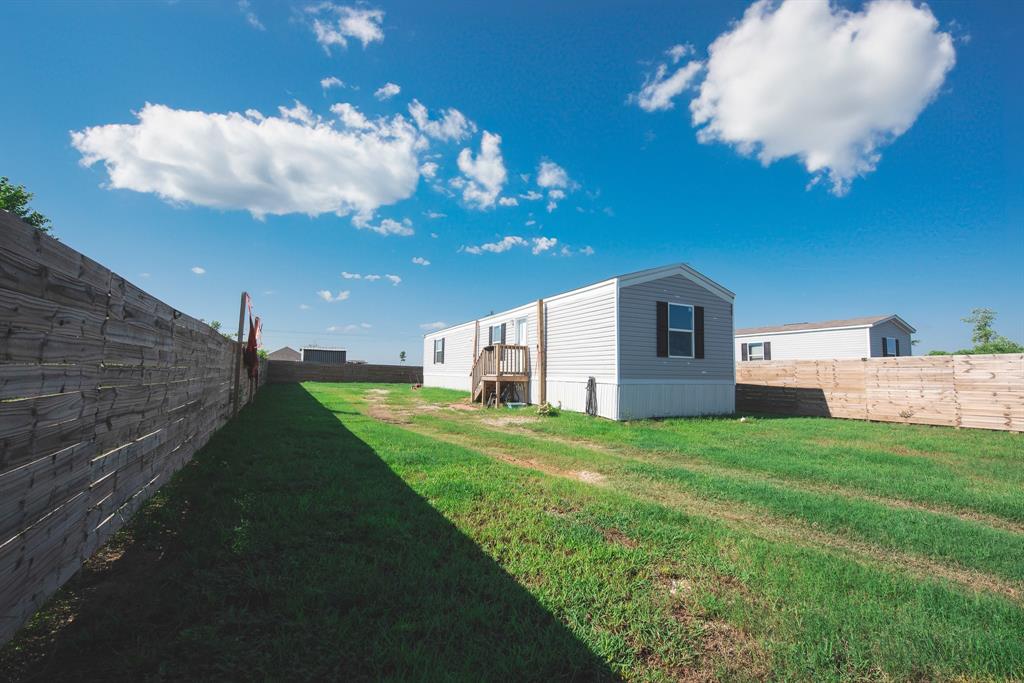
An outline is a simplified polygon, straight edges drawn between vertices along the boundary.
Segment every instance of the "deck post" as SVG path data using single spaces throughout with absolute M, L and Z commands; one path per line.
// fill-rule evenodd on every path
M 543 299 L 538 299 L 537 304 L 537 348 L 536 361 L 538 373 L 539 392 L 539 402 L 542 406 L 546 401 L 546 374 L 545 351 L 545 320 L 544 303 Z

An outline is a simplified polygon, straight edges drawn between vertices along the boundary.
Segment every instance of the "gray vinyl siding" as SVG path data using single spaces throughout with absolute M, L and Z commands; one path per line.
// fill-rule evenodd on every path
M 732 304 L 682 275 L 671 275 L 660 279 L 622 287 L 619 294 L 619 377 L 622 382 L 633 380 L 715 380 L 734 381 L 735 364 L 733 338 Z M 666 358 L 657 356 L 656 341 L 656 301 L 703 306 L 705 310 L 705 359 Z
M 911 346 L 911 335 L 900 325 L 891 320 L 872 327 L 870 333 L 870 342 L 871 346 L 870 355 L 873 357 L 881 357 L 883 354 L 882 337 L 896 337 L 899 341 L 899 356 L 908 356 L 912 355 Z

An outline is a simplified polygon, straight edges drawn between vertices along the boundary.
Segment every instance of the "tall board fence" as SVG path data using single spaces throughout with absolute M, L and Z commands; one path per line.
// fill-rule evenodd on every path
M 176 310 L 91 259 L 0 210 L 0 643 L 4 642 L 60 586 L 233 414 L 232 389 L 238 345 L 202 322 Z M 240 402 L 248 401 L 255 392 L 246 377 L 240 380 Z
M 761 361 L 738 363 L 736 373 L 736 410 L 780 414 L 822 416 L 882 421 L 1015 431 L 1024 431 L 1024 354 L 998 354 L 854 359 Z
M 310 381 L 317 382 L 364 382 L 387 383 L 423 383 L 423 371 L 422 366 L 365 364 L 361 363 L 327 364 L 293 361 L 272 361 L 268 365 L 268 382 L 273 383 L 289 383 Z

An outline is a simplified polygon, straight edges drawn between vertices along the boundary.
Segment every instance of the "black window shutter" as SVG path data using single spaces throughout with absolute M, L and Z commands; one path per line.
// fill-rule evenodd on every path
M 900 354 L 900 347 L 899 340 L 898 338 L 894 338 L 895 344 L 895 356 L 899 356 Z
M 506 342 L 506 324 L 502 322 L 501 327 L 501 344 L 505 344 Z
M 741 343 L 741 361 L 748 361 L 748 343 Z
M 656 301 L 656 352 L 658 357 L 668 357 L 668 303 L 663 301 Z
M 704 307 L 700 306 L 694 306 L 694 357 L 697 359 L 703 359 L 705 356 L 705 342 Z
M 443 337 L 441 340 L 441 364 L 444 364 L 445 358 L 445 340 Z
M 493 345 L 494 341 L 493 336 L 493 326 L 489 325 L 488 326 L 488 345 Z
M 771 342 L 764 342 L 763 347 L 763 360 L 771 360 Z

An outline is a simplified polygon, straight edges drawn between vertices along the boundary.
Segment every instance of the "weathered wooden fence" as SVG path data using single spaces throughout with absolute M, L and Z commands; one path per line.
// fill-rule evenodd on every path
M 170 307 L 91 259 L 0 210 L 0 643 L 4 642 L 122 523 L 204 444 L 232 414 L 231 389 L 238 345 L 203 323 Z M 241 380 L 240 403 L 252 397 L 247 377 Z
M 1024 354 L 1000 354 L 827 360 L 771 361 L 738 363 L 736 374 L 736 410 L 780 414 L 825 416 L 882 421 L 1019 431 L 1024 431 Z
M 302 362 L 280 361 L 268 361 L 268 382 L 273 383 L 289 383 L 310 381 L 317 382 L 366 382 L 389 383 L 422 383 L 423 378 L 422 366 L 360 364 L 348 363 L 339 365 Z

